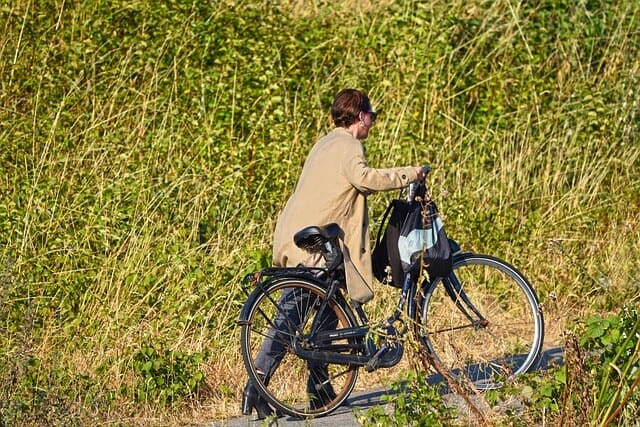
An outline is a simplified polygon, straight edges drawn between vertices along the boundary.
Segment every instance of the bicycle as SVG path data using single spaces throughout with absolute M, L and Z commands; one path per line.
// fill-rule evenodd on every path
M 371 325 L 361 305 L 345 297 L 343 261 L 338 238 L 340 228 L 335 224 L 305 227 L 294 236 L 295 244 L 311 253 L 321 253 L 326 261 L 326 267 L 267 268 L 246 276 L 242 283 L 248 298 L 242 309 L 238 322 L 241 328 L 241 345 L 243 360 L 249 376 L 261 395 L 279 412 L 299 418 L 324 416 L 335 410 L 349 397 L 355 386 L 360 367 L 369 371 L 395 366 L 403 357 L 406 334 L 411 331 L 424 351 L 448 370 L 454 378 L 470 381 L 479 390 L 500 387 L 504 381 L 534 368 L 540 356 L 544 332 L 543 314 L 535 291 L 523 274 L 507 262 L 492 256 L 462 251 L 454 240 L 449 239 L 455 250 L 452 270 L 448 277 L 422 278 L 406 273 L 398 302 L 393 313 L 380 328 Z M 266 339 L 281 348 L 280 361 L 270 373 L 260 372 L 255 365 L 256 355 Z M 404 312 L 410 320 L 409 328 L 401 318 Z M 409 188 L 407 200 L 414 198 L 413 191 Z

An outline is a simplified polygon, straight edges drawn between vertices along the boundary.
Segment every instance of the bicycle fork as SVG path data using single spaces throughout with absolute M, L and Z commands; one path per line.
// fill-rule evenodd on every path
M 485 328 L 489 325 L 489 321 L 485 319 L 478 309 L 472 303 L 464 291 L 462 285 L 456 275 L 452 271 L 447 278 L 442 278 L 443 285 L 448 295 L 462 314 L 469 320 L 475 329 Z M 468 309 L 476 315 L 476 319 L 471 315 L 467 309 Z M 462 326 L 452 329 L 460 329 L 468 326 Z

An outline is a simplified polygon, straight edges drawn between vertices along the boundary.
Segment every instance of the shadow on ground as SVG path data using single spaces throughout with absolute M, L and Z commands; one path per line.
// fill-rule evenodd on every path
M 545 370 L 554 366 L 563 365 L 563 349 L 560 347 L 555 347 L 550 349 L 549 349 L 542 352 L 536 366 L 533 370 Z M 444 382 L 444 378 L 439 374 L 433 374 L 427 378 L 427 382 L 431 385 L 435 385 Z M 466 368 L 469 372 L 470 377 L 480 378 L 476 369 L 476 367 L 470 366 Z M 524 361 L 524 355 L 520 362 Z M 514 357 L 515 359 L 519 357 Z

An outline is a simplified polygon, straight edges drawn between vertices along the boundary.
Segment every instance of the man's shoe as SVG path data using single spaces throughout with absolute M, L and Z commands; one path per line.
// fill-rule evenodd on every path
M 258 392 L 256 388 L 250 380 L 248 380 L 243 393 L 241 409 L 244 415 L 250 415 L 255 408 L 258 419 L 262 420 L 274 414 L 274 412 L 267 402 Z

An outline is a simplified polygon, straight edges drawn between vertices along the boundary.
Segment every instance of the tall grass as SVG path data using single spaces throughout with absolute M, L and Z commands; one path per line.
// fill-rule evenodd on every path
M 557 345 L 566 322 L 591 312 L 613 310 L 623 301 L 637 301 L 639 290 L 639 117 L 638 6 L 633 2 L 604 3 L 551 1 L 532 2 L 266 2 L 96 2 L 91 4 L 20 0 L 1 8 L 0 81 L 0 300 L 1 308 L 0 409 L 5 424 L 37 424 L 43 415 L 60 424 L 85 424 L 89 419 L 122 420 L 136 424 L 162 424 L 193 415 L 208 418 L 233 414 L 244 377 L 234 321 L 244 298 L 238 281 L 246 272 L 269 264 L 271 236 L 277 213 L 292 190 L 306 153 L 315 139 L 329 128 L 328 105 L 338 88 L 353 86 L 367 89 L 382 115 L 365 147 L 373 166 L 430 163 L 434 171 L 431 180 L 451 233 L 466 248 L 502 256 L 520 267 L 535 284 L 553 326 L 547 345 Z M 174 370 L 177 398 L 167 400 L 144 385 L 135 361 L 153 346 L 157 363 Z M 382 289 L 370 309 L 374 317 L 382 312 L 391 293 Z M 391 194 L 371 197 L 372 218 L 376 220 Z M 204 382 L 190 385 L 181 378 L 197 378 L 203 371 Z M 187 356 L 207 353 L 202 364 Z

